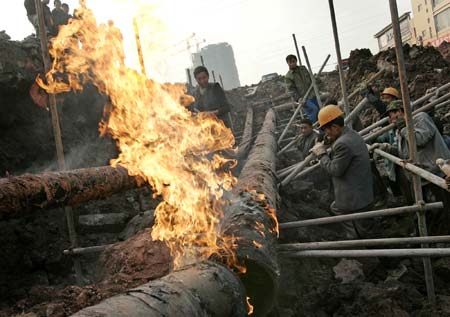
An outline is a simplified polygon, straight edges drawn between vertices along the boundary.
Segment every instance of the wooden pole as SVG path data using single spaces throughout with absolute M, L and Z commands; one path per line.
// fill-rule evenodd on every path
M 290 222 L 284 223 L 280 223 L 279 228 L 285 230 L 283 229 L 288 229 L 304 227 L 337 223 L 377 217 L 398 215 L 400 214 L 416 212 L 420 210 L 426 211 L 430 210 L 443 209 L 443 202 L 437 202 L 421 205 L 416 205 L 399 207 L 387 209 L 363 212 L 333 216 Z
M 392 238 L 370 239 L 351 240 L 331 241 L 310 242 L 302 243 L 298 243 L 280 244 L 278 248 L 278 252 L 289 252 L 305 250 L 317 250 L 332 249 L 349 248 L 362 247 L 385 246 L 411 244 L 434 243 L 450 243 L 450 236 L 446 236 L 413 237 L 399 238 Z
M 292 35 L 295 47 L 298 60 L 298 62 L 300 66 L 302 65 L 301 58 L 297 42 L 296 37 L 297 36 L 293 33 Z
M 316 83 L 315 77 L 307 54 L 305 46 L 302 46 L 302 50 L 305 58 L 306 65 L 310 75 L 312 85 L 316 96 L 319 109 L 322 108 L 322 103 L 320 97 L 320 92 Z
M 446 257 L 450 256 L 450 248 L 422 248 L 420 249 L 382 249 L 360 250 L 311 250 L 299 251 L 291 253 L 283 254 L 288 257 L 295 258 L 313 257 L 316 258 L 356 258 L 379 257 L 420 257 L 424 258 L 435 257 Z
M 335 44 L 336 54 L 337 58 L 340 81 L 342 93 L 344 106 L 344 113 L 347 115 L 349 112 L 349 103 L 347 94 L 347 90 L 345 81 L 345 77 L 342 64 L 342 59 L 340 46 L 338 33 L 335 12 L 333 0 L 329 0 L 329 5 L 332 24 L 333 29 L 333 33 Z
M 223 85 L 223 80 L 221 74 L 219 74 L 219 79 L 223 90 L 224 89 L 225 91 L 224 83 Z
M 66 168 L 60 123 L 56 100 L 56 96 L 53 94 L 49 94 L 49 106 L 51 115 L 52 127 L 54 136 L 58 166 L 59 171 L 64 171 Z M 51 62 L 48 48 L 47 29 L 45 23 L 45 19 L 42 4 L 40 0 L 35 0 L 35 5 L 38 17 L 38 22 L 40 43 L 45 72 L 47 74 L 51 68 Z M 64 209 L 67 224 L 70 244 L 73 249 L 78 246 L 77 236 L 75 228 L 74 214 L 72 208 L 65 206 Z M 74 259 L 74 267 L 77 280 L 79 284 L 83 283 L 81 264 L 78 259 Z
M 133 24 L 135 36 L 136 43 L 138 55 L 140 63 L 141 71 L 142 75 L 147 76 L 146 71 L 143 54 L 140 38 L 138 26 L 136 17 L 133 20 Z
M 408 137 L 409 159 L 412 163 L 417 165 L 417 145 L 414 130 L 414 125 L 407 80 L 405 64 L 404 65 L 403 47 L 398 16 L 398 10 L 396 0 L 389 0 L 392 24 L 393 31 L 394 35 L 396 56 L 403 104 L 404 114 Z M 429 257 L 425 257 L 423 261 L 428 298 L 431 304 L 434 306 L 436 302 L 432 267 L 431 262 Z M 416 204 L 419 204 L 423 202 L 422 186 L 420 176 L 413 174 L 413 186 Z M 420 236 L 427 236 L 428 235 L 425 215 L 423 211 L 417 212 L 419 232 Z M 425 244 L 421 247 L 428 247 Z

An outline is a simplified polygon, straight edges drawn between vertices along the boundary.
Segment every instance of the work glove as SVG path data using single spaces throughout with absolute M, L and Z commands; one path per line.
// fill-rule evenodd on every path
M 374 150 L 375 149 L 380 149 L 382 151 L 386 152 L 390 152 L 392 145 L 388 143 L 375 143 L 370 147 Z
M 327 146 L 322 142 L 318 142 L 311 148 L 310 152 L 317 156 L 319 158 L 327 153 Z
M 406 126 L 405 120 L 404 118 L 400 118 L 395 121 L 395 125 L 398 129 L 402 128 Z

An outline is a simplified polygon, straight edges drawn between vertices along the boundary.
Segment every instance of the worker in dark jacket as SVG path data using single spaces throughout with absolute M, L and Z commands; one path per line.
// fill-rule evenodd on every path
M 55 36 L 57 35 L 59 31 L 59 27 L 67 24 L 69 19 L 69 15 L 65 13 L 62 7 L 62 4 L 60 0 L 55 0 L 54 3 L 54 8 L 51 13 L 52 13 L 53 25 L 52 31 L 52 35 Z
M 300 160 L 304 160 L 309 154 L 311 149 L 317 142 L 320 136 L 319 132 L 314 130 L 312 121 L 306 118 L 305 118 L 300 121 L 300 125 L 299 127 L 300 131 L 300 135 L 297 141 L 297 147 L 300 153 Z
M 285 75 L 285 79 L 287 87 L 289 91 L 292 95 L 295 101 L 300 102 L 302 98 L 306 97 L 305 99 L 305 103 L 303 106 L 303 110 L 307 118 L 313 122 L 317 122 L 317 116 L 319 109 L 318 104 L 314 96 L 312 89 L 308 96 L 305 95 L 311 84 L 311 78 L 309 73 L 307 69 L 303 66 L 299 66 L 297 63 L 297 57 L 294 55 L 289 55 L 285 58 L 289 68 L 289 72 Z
M 194 76 L 198 84 L 197 88 L 194 95 L 195 101 L 193 108 L 193 112 L 207 112 L 216 116 L 224 122 L 225 126 L 233 130 L 231 116 L 230 112 L 231 108 L 223 90 L 218 83 L 209 83 L 209 73 L 206 67 L 200 66 L 194 70 Z
M 362 137 L 356 132 L 344 126 L 344 120 L 343 113 L 339 107 L 335 105 L 328 105 L 320 110 L 318 117 L 320 127 L 323 131 L 331 144 L 331 151 L 328 155 L 326 145 L 321 142 L 316 144 L 311 150 L 320 160 L 320 165 L 332 178 L 334 189 L 335 199 L 330 208 L 332 213 L 337 215 L 342 214 L 361 212 L 370 210 L 374 200 L 372 175 L 370 163 L 370 159 L 367 147 Z M 346 237 L 350 239 L 369 236 L 373 221 L 369 221 L 363 220 L 343 223 L 346 230 Z
M 38 22 L 38 18 L 35 5 L 35 1 L 33 0 L 25 0 L 24 3 L 25 8 L 27 13 L 27 16 L 31 24 L 32 24 L 36 31 L 36 35 L 38 35 L 38 29 L 39 31 Z

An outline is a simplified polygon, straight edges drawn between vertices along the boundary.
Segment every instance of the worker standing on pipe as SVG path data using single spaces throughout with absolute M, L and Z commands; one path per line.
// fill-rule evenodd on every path
M 194 112 L 206 112 L 215 115 L 224 122 L 225 126 L 233 130 L 231 115 L 230 113 L 231 107 L 226 97 L 224 92 L 219 83 L 209 83 L 209 73 L 206 67 L 200 66 L 194 69 L 194 76 L 198 84 L 197 88 L 194 94 L 195 102 L 193 106 Z
M 443 177 L 444 175 L 435 162 L 439 158 L 446 159 L 450 159 L 450 152 L 442 136 L 434 123 L 432 118 L 425 112 L 420 112 L 413 117 L 414 129 L 415 135 L 417 142 L 417 161 L 420 167 L 438 176 Z M 422 184 L 425 200 L 430 200 L 433 195 L 436 201 L 442 201 L 444 205 L 443 211 L 439 210 L 427 213 L 429 231 L 433 234 L 446 234 L 450 233 L 450 193 L 439 187 L 423 180 Z M 403 106 L 401 101 L 395 101 L 388 105 L 387 112 L 390 123 L 396 123 L 395 136 L 396 142 L 393 144 L 385 143 L 375 145 L 385 151 L 393 154 L 405 160 L 409 159 L 407 130 L 404 126 L 404 115 Z M 412 188 L 410 174 L 404 173 L 398 173 L 397 177 L 400 188 L 404 188 L 408 189 L 406 196 L 409 203 L 413 203 Z
M 327 152 L 327 146 L 321 142 L 316 144 L 311 150 L 320 160 L 321 167 L 332 177 L 335 199 L 330 208 L 332 214 L 338 215 L 352 213 L 367 211 L 371 209 L 374 200 L 372 174 L 370 164 L 370 159 L 366 144 L 363 139 L 358 133 L 344 125 L 344 114 L 338 106 L 334 105 L 328 105 L 320 110 L 318 117 L 319 124 L 331 144 L 331 150 L 329 155 Z M 344 223 L 346 238 L 351 239 L 370 236 L 374 222 L 370 220 L 359 220 L 357 221 Z
M 311 85 L 311 78 L 307 69 L 303 66 L 299 66 L 297 63 L 297 57 L 291 54 L 286 57 L 286 61 L 288 65 L 289 70 L 285 76 L 286 85 L 289 91 L 292 95 L 295 100 L 300 102 L 308 90 Z M 318 103 L 314 96 L 314 91 L 311 91 L 307 97 L 303 109 L 306 116 L 309 119 L 313 122 L 317 122 L 317 116 L 319 109 Z

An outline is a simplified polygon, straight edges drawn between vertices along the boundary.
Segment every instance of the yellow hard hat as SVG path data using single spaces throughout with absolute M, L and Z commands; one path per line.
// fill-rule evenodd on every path
M 322 127 L 337 118 L 344 115 L 344 114 L 338 105 L 327 105 L 320 110 L 318 114 L 318 120 L 320 127 Z
M 385 88 L 381 94 L 382 95 L 386 94 L 389 95 L 396 97 L 398 99 L 400 99 L 400 94 L 398 90 L 392 87 L 389 87 Z

